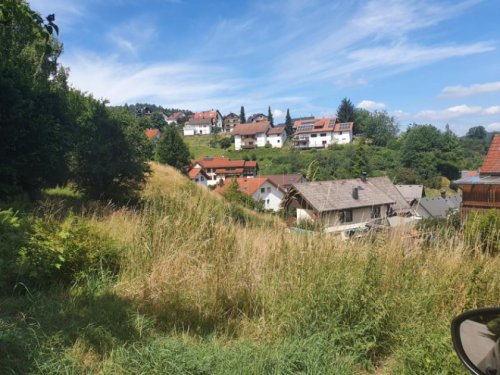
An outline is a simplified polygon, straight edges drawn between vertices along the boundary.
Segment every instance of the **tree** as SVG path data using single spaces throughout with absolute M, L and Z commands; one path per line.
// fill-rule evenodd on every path
M 482 140 L 486 138 L 487 134 L 486 129 L 482 126 L 478 126 L 470 128 L 466 134 L 466 137 L 471 138 L 481 139 Z
M 377 111 L 373 112 L 369 112 L 366 121 L 363 125 L 364 129 L 364 135 L 372 140 L 373 144 L 379 146 L 386 146 L 390 140 L 395 138 L 398 132 L 398 126 L 395 121 L 394 117 L 388 115 L 386 111 Z
M 271 108 L 269 105 L 268 110 L 268 120 L 270 123 L 271 127 L 275 126 L 274 125 L 274 123 L 273 116 L 271 110 Z
M 351 101 L 347 98 L 343 98 L 337 110 L 337 117 L 338 121 L 342 123 L 347 122 L 354 122 L 355 120 L 355 110 L 354 106 Z
M 167 124 L 165 120 L 164 115 L 160 112 L 154 112 L 149 116 L 148 116 L 150 119 L 151 127 L 156 129 L 163 130 Z
M 107 109 L 104 102 L 96 100 L 90 96 L 86 96 L 75 90 L 71 92 L 70 98 L 71 108 L 77 128 L 75 145 L 70 155 L 72 176 L 77 185 L 77 188 L 90 198 L 99 199 L 121 199 L 129 197 L 135 193 L 144 179 L 145 174 L 148 170 L 147 159 L 147 142 L 144 132 L 131 120 L 120 113 L 114 113 Z
M 240 113 L 240 122 L 243 123 L 241 124 L 246 123 L 246 119 L 244 106 L 241 106 Z
M 414 167 L 422 153 L 437 151 L 441 149 L 442 143 L 442 136 L 440 131 L 432 125 L 420 125 L 414 124 L 409 127 L 404 135 L 404 140 L 401 157 L 403 165 L 410 168 Z
M 288 108 L 287 111 L 285 121 L 285 129 L 288 136 L 290 136 L 293 132 L 293 126 L 292 121 L 289 110 Z
M 168 125 L 162 134 L 158 143 L 156 151 L 156 160 L 161 163 L 169 165 L 185 173 L 185 167 L 189 165 L 190 157 L 190 153 L 188 147 L 184 142 L 177 129 L 172 125 Z

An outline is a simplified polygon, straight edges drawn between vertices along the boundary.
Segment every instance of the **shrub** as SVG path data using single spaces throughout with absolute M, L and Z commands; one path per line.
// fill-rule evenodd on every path
M 474 213 L 469 216 L 466 222 L 464 230 L 464 238 L 467 245 L 472 248 L 478 248 L 484 252 L 488 252 L 492 254 L 500 253 L 500 211 L 492 209 L 484 213 Z
M 15 280 L 15 274 L 17 251 L 22 245 L 24 241 L 23 228 L 21 219 L 10 209 L 8 210 L 0 211 L 0 290 L 6 290 L 7 286 L 12 286 Z

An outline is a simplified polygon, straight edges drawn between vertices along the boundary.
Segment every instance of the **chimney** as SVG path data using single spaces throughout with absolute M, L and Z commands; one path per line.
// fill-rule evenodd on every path
M 362 182 L 367 182 L 367 172 L 362 172 L 361 174 L 361 178 Z
M 446 199 L 446 191 L 444 190 L 443 189 L 440 193 L 441 198 Z
M 353 187 L 352 192 L 352 197 L 357 200 L 359 197 L 358 187 Z

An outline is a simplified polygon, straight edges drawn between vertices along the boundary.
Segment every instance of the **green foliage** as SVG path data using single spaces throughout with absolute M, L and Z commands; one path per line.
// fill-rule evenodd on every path
M 250 196 L 240 191 L 239 186 L 236 179 L 232 179 L 228 187 L 224 190 L 223 195 L 229 202 L 235 203 L 248 208 L 252 209 L 256 209 L 259 205 Z
M 477 126 L 469 129 L 465 136 L 468 138 L 474 138 L 482 140 L 486 138 L 487 133 L 485 128 L 482 126 Z
M 74 149 L 71 153 L 71 171 L 78 190 L 83 192 L 89 197 L 96 199 L 123 199 L 133 196 L 137 191 L 144 179 L 144 175 L 148 170 L 147 160 L 149 150 L 144 132 L 140 129 L 126 116 L 118 112 L 111 113 L 106 107 L 104 103 L 75 91 L 71 93 L 71 108 L 76 119 L 77 129 L 77 135 Z
M 500 210 L 491 209 L 484 212 L 474 212 L 469 215 L 465 224 L 464 233 L 464 237 L 467 244 L 471 249 L 478 249 L 486 253 L 489 253 L 493 255 L 500 253 Z
M 227 149 L 232 146 L 232 145 L 234 141 L 234 136 L 230 136 L 232 137 L 226 137 L 222 138 L 219 142 L 220 147 L 223 149 Z
M 293 127 L 292 120 L 291 118 L 289 109 L 287 109 L 287 111 L 285 119 L 285 127 L 287 135 L 290 136 L 293 132 Z
M 244 106 L 241 106 L 240 111 L 240 123 L 246 123 L 246 118 Z
M 158 143 L 156 151 L 156 160 L 161 163 L 169 165 L 178 169 L 185 174 L 185 167 L 190 163 L 190 155 L 189 150 L 175 126 L 169 125 L 162 134 Z
M 343 98 L 337 110 L 337 120 L 342 123 L 349 122 L 354 122 L 355 120 L 355 110 L 354 106 L 351 101 L 347 98 Z
M 12 291 L 16 278 L 16 267 L 17 255 L 18 249 L 25 243 L 24 230 L 24 225 L 20 218 L 10 209 L 8 210 L 0 211 L 0 291 Z
M 271 125 L 272 128 L 274 125 L 274 121 L 270 105 L 268 108 L 268 113 L 267 118 Z

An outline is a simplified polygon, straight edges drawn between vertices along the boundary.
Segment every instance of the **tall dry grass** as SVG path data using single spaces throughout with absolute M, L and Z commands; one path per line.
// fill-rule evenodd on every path
M 96 218 L 103 230 L 124 243 L 128 249 L 123 261 L 117 289 L 120 294 L 137 302 L 144 313 L 153 314 L 163 329 L 201 337 L 212 335 L 227 339 L 243 339 L 271 345 L 291 338 L 317 340 L 334 349 L 335 353 L 348 356 L 360 367 L 368 369 L 381 368 L 390 373 L 457 373 L 460 368 L 451 347 L 447 328 L 452 317 L 465 309 L 500 304 L 500 259 L 467 248 L 461 233 L 449 230 L 425 242 L 413 240 L 404 233 L 374 236 L 360 241 L 344 242 L 324 234 L 306 235 L 287 233 L 283 224 L 276 217 L 264 217 L 242 209 L 236 210 L 213 193 L 193 185 L 172 169 L 155 165 L 153 174 L 144 191 L 144 208 L 135 210 L 121 209 L 104 218 Z

